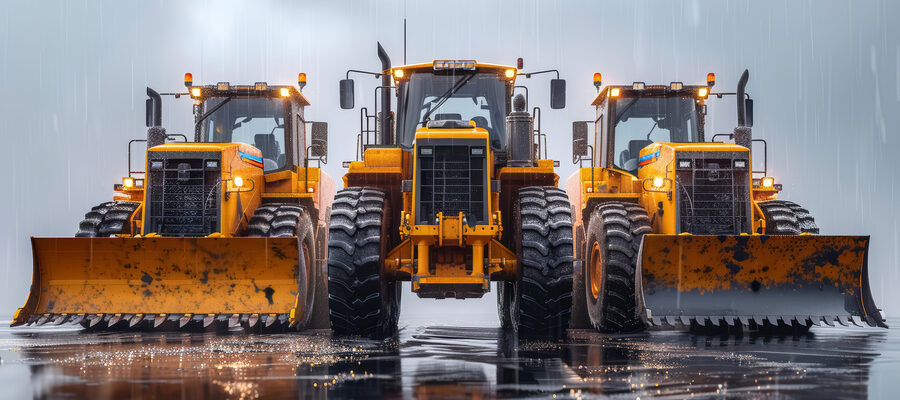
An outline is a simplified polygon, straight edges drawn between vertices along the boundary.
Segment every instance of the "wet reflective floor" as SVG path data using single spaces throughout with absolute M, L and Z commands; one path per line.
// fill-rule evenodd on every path
M 73 328 L 47 327 L 23 329 L 0 328 L 0 398 L 109 398 L 170 399 L 223 398 L 519 398 L 528 397 L 585 398 L 897 398 L 900 388 L 900 331 L 870 328 L 816 328 L 803 336 L 708 336 L 676 331 L 626 336 L 609 336 L 590 331 L 572 331 L 566 343 L 519 342 L 496 327 L 495 314 L 481 309 L 491 304 L 482 300 L 476 308 L 457 301 L 433 309 L 419 305 L 401 320 L 402 329 L 397 339 L 382 342 L 331 339 L 327 332 L 263 335 L 153 332 L 83 333 Z M 900 319 L 888 323 L 900 328 Z

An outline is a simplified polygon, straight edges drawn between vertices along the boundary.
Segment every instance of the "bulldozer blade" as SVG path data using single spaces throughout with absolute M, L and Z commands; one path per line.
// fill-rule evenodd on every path
M 276 238 L 189 238 L 161 237 L 129 238 L 33 238 L 32 243 L 34 263 L 31 291 L 24 306 L 16 311 L 11 327 L 35 321 L 39 326 L 56 320 L 52 316 L 80 314 L 87 316 L 82 325 L 99 328 L 116 325 L 160 327 L 171 315 L 209 315 L 203 321 L 204 327 L 209 326 L 217 316 L 260 314 L 287 315 L 304 315 L 306 304 L 299 300 L 306 283 L 299 273 L 301 264 L 296 237 Z M 139 324 L 146 320 L 149 325 Z
M 636 271 L 638 277 L 635 294 L 639 312 L 647 324 L 676 317 L 700 326 L 732 326 L 740 325 L 803 326 L 818 325 L 820 321 L 829 326 L 887 326 L 871 294 L 868 277 L 868 236 L 820 236 L 816 235 L 774 236 L 742 235 L 736 236 L 644 235 Z

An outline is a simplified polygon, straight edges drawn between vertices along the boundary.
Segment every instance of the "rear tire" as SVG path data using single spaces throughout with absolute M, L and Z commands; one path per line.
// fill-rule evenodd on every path
M 129 223 L 131 216 L 139 206 L 139 203 L 126 201 L 112 201 L 106 202 L 94 207 L 86 214 L 84 219 L 79 225 L 79 229 L 75 235 L 77 237 L 109 237 L 120 234 L 127 234 L 132 232 Z
M 571 210 L 566 192 L 554 187 L 527 187 L 519 190 L 514 215 L 516 233 L 515 237 L 520 275 L 519 280 L 510 285 L 510 323 L 518 332 L 520 336 L 556 339 L 564 337 L 570 321 L 572 304 L 573 248 Z
M 297 237 L 300 259 L 302 264 L 298 271 L 298 304 L 304 304 L 303 313 L 297 319 L 297 329 L 306 329 L 315 307 L 323 306 L 325 299 L 318 299 L 315 295 L 317 291 L 316 285 L 317 279 L 315 238 L 313 232 L 311 219 L 308 212 L 303 207 L 289 204 L 267 204 L 258 207 L 249 221 L 245 236 L 250 237 Z
M 798 235 L 804 233 L 815 234 L 819 234 L 819 229 L 814 219 L 808 210 L 793 202 L 781 200 L 773 200 L 758 203 L 766 222 L 766 235 Z
M 513 292 L 512 283 L 505 281 L 498 281 L 496 284 L 497 292 L 498 314 L 501 329 L 508 329 L 512 327 L 510 312 L 511 295 Z
M 379 339 L 396 333 L 400 303 L 400 282 L 389 282 L 382 274 L 383 260 L 387 250 L 390 221 L 390 213 L 384 192 L 373 188 L 351 187 L 337 192 L 332 207 L 329 236 L 328 265 L 328 290 L 330 322 L 333 334 L 339 336 L 361 336 Z
M 584 266 L 584 285 L 586 304 L 590 320 L 595 329 L 605 332 L 619 333 L 639 331 L 645 328 L 636 306 L 636 278 L 636 265 L 643 235 L 651 232 L 649 217 L 645 210 L 637 204 L 621 202 L 608 202 L 597 206 L 592 213 L 588 226 Z

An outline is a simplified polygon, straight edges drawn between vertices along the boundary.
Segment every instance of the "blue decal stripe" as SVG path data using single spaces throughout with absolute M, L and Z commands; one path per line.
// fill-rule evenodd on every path
M 640 162 L 652 159 L 653 158 L 659 156 L 660 152 L 658 149 L 656 152 L 648 154 L 644 156 L 639 157 L 638 162 Z
M 239 151 L 239 156 L 261 163 L 263 162 L 263 158 L 258 156 L 253 155 Z

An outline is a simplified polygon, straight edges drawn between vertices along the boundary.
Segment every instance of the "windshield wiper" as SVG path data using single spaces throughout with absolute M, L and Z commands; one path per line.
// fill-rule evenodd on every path
M 421 120 L 416 125 L 427 123 L 431 114 L 439 108 L 454 94 L 462 88 L 469 81 L 476 75 L 473 73 L 462 78 L 458 81 L 452 86 L 444 93 L 431 103 L 438 102 L 434 107 L 429 109 L 423 116 Z
M 201 124 L 205 119 L 218 110 L 227 103 L 232 100 L 233 97 L 226 97 L 224 100 L 205 113 L 196 121 L 195 126 L 195 141 L 200 142 L 200 132 Z

